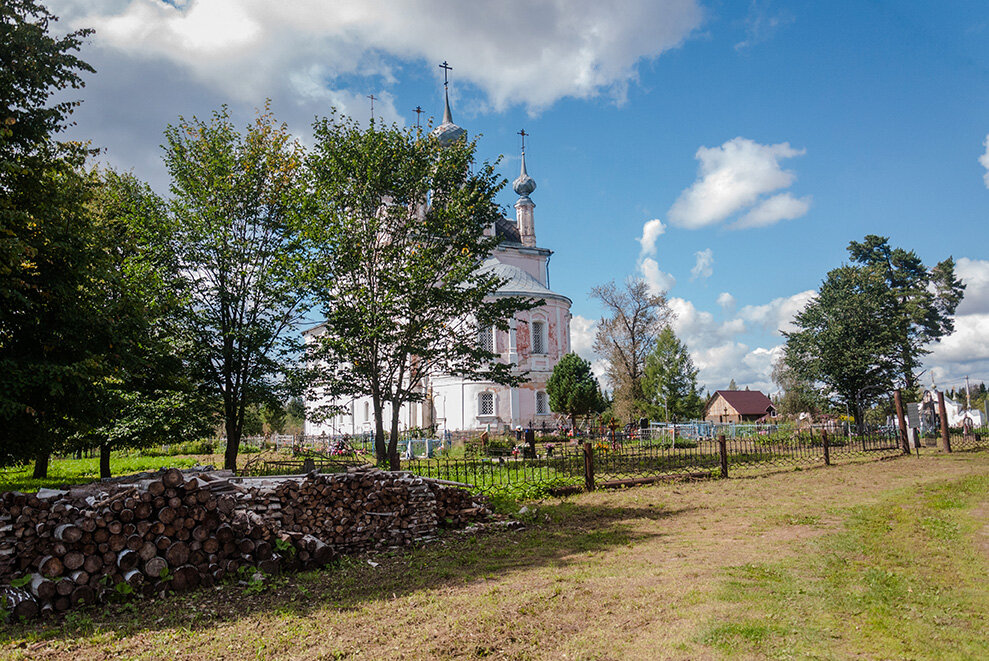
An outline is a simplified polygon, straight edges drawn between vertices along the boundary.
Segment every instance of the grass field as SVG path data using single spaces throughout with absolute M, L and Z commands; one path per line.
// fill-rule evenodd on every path
M 56 488 L 67 485 L 91 482 L 99 479 L 99 457 L 79 459 L 52 459 L 48 472 L 48 477 L 43 479 L 33 479 L 33 464 L 0 469 L 0 491 L 37 491 L 40 487 Z M 113 477 L 148 471 L 154 471 L 164 467 L 186 468 L 196 465 L 212 465 L 216 467 L 223 467 L 223 454 L 146 456 L 112 453 L 111 458 L 111 473 Z M 238 458 L 238 465 L 242 466 L 258 454 L 241 454 Z M 272 452 L 272 456 L 281 456 Z
M 0 634 L 0 657 L 19 659 L 234 659 L 253 658 L 346 659 L 427 658 L 591 659 L 724 658 L 989 658 L 989 593 L 983 584 L 989 568 L 989 452 L 915 457 L 720 481 L 660 485 L 618 492 L 597 492 L 528 506 L 525 531 L 447 535 L 438 542 L 389 555 L 348 559 L 326 569 L 271 579 L 267 589 L 230 585 L 154 601 L 78 611 L 61 620 L 10 626 Z

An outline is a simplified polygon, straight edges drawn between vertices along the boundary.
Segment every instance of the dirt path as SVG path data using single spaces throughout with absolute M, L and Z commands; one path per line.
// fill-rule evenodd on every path
M 892 491 L 989 471 L 989 453 L 918 457 L 729 480 L 655 486 L 625 491 L 584 494 L 565 502 L 543 502 L 530 511 L 526 531 L 453 539 L 389 557 L 347 562 L 332 570 L 282 579 L 275 588 L 253 597 L 237 586 L 140 605 L 131 613 L 77 616 L 62 627 L 39 631 L 42 640 L 19 637 L 0 648 L 0 656 L 31 659 L 146 658 L 200 659 L 207 658 L 451 658 L 622 659 L 708 658 L 717 653 L 697 638 L 701 626 L 727 616 L 725 600 L 715 599 L 728 569 L 807 553 L 816 538 L 839 529 L 845 508 L 878 502 Z M 984 540 L 989 549 L 989 525 Z

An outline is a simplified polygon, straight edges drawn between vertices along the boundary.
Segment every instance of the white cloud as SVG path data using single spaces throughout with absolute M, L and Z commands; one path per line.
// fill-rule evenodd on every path
M 816 295 L 816 290 L 807 290 L 790 296 L 777 298 L 766 304 L 745 306 L 739 311 L 739 315 L 742 319 L 772 331 L 776 335 L 780 335 L 782 331 L 789 332 L 795 330 L 793 319 Z
M 650 292 L 656 295 L 668 293 L 676 284 L 676 278 L 671 274 L 660 269 L 658 263 L 653 258 L 646 258 L 639 261 L 639 269 L 649 288 Z
M 745 32 L 746 36 L 744 40 L 735 44 L 736 51 L 741 51 L 767 41 L 773 36 L 778 29 L 795 21 L 795 17 L 787 11 L 773 12 L 771 1 L 752 0 L 745 22 Z
M 768 226 L 783 220 L 791 220 L 805 215 L 810 208 L 811 196 L 796 198 L 789 193 L 783 193 L 764 200 L 751 209 L 738 221 L 732 225 L 732 229 L 743 229 Z
M 538 111 L 565 97 L 589 98 L 604 94 L 623 100 L 628 85 L 636 80 L 636 66 L 680 45 L 703 22 L 703 11 L 696 0 L 639 0 L 624 3 L 620 11 L 594 0 L 504 0 L 494 3 L 467 3 L 439 0 L 399 3 L 387 0 L 280 0 L 189 0 L 178 7 L 156 0 L 52 0 L 52 9 L 75 25 L 96 27 L 98 41 L 131 56 L 171 60 L 200 80 L 221 86 L 231 96 L 258 98 L 279 81 L 326 64 L 320 75 L 330 80 L 346 74 L 393 76 L 398 65 L 390 57 L 432 69 L 444 58 L 454 64 L 456 80 L 475 83 L 497 109 L 520 103 Z
M 701 279 L 705 279 L 709 277 L 713 274 L 713 264 L 714 262 L 712 249 L 709 248 L 695 253 L 695 264 L 691 270 L 691 280 Z
M 571 344 L 571 350 L 579 355 L 586 360 L 592 361 L 596 356 L 593 346 L 597 328 L 597 320 L 584 317 L 580 315 L 573 315 L 570 322 Z
M 570 322 L 571 342 L 571 350 L 590 362 L 592 371 L 601 386 L 606 389 L 610 387 L 606 375 L 608 365 L 606 360 L 602 358 L 594 351 L 593 346 L 597 328 L 597 320 L 590 319 L 579 315 L 573 315 Z
M 979 157 L 979 162 L 987 171 L 983 176 L 986 187 L 989 188 L 989 136 L 988 134 L 983 144 L 986 148 L 986 152 Z
M 653 219 L 646 222 L 643 226 L 642 235 L 638 240 L 641 245 L 640 258 L 656 254 L 656 243 L 659 237 L 665 233 L 666 225 L 659 219 Z
M 736 299 L 728 292 L 723 292 L 717 297 L 717 302 L 725 314 L 733 314 L 736 306 Z
M 788 143 L 763 145 L 742 137 L 737 137 L 716 148 L 700 147 L 695 156 L 700 161 L 698 181 L 682 192 L 669 211 L 668 218 L 674 224 L 691 230 L 719 223 L 740 212 L 757 204 L 750 214 L 739 222 L 739 227 L 767 225 L 792 216 L 804 205 L 802 215 L 809 206 L 809 198 L 796 199 L 789 195 L 763 200 L 761 196 L 791 186 L 797 178 L 793 172 L 781 169 L 780 160 L 802 155 L 806 151 L 792 148 Z
M 966 286 L 963 298 L 957 309 L 957 314 L 961 315 L 977 313 L 989 313 L 989 260 L 977 260 L 961 257 L 956 262 L 955 274 Z

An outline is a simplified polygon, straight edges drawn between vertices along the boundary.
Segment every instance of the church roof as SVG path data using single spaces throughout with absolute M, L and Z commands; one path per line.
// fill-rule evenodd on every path
M 554 298 L 572 302 L 569 298 L 560 294 L 553 292 L 520 267 L 502 262 L 494 257 L 489 257 L 482 264 L 479 270 L 483 274 L 491 272 L 506 282 L 498 289 L 497 294 L 508 296 L 516 295 L 537 298 Z
M 501 238 L 506 243 L 512 243 L 521 244 L 521 239 L 520 233 L 516 223 L 506 218 L 502 217 L 496 221 L 496 235 Z

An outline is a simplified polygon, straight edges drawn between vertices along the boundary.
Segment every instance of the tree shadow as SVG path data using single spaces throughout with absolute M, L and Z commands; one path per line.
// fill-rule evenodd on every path
M 187 592 L 121 604 L 105 604 L 79 609 L 45 620 L 10 625 L 4 637 L 10 642 L 28 638 L 34 640 L 67 640 L 87 637 L 101 630 L 113 629 L 119 637 L 174 628 L 200 630 L 266 613 L 307 616 L 328 606 L 343 612 L 366 607 L 370 603 L 395 599 L 421 591 L 458 587 L 519 571 L 542 567 L 567 567 L 582 562 L 581 554 L 604 551 L 665 535 L 658 528 L 641 522 L 664 522 L 701 508 L 691 507 L 672 508 L 640 506 L 587 505 L 564 500 L 538 506 L 524 528 L 513 530 L 501 525 L 488 525 L 476 531 L 446 531 L 434 540 L 389 552 L 342 557 L 322 568 L 287 573 L 267 578 L 264 588 L 228 582 Z

